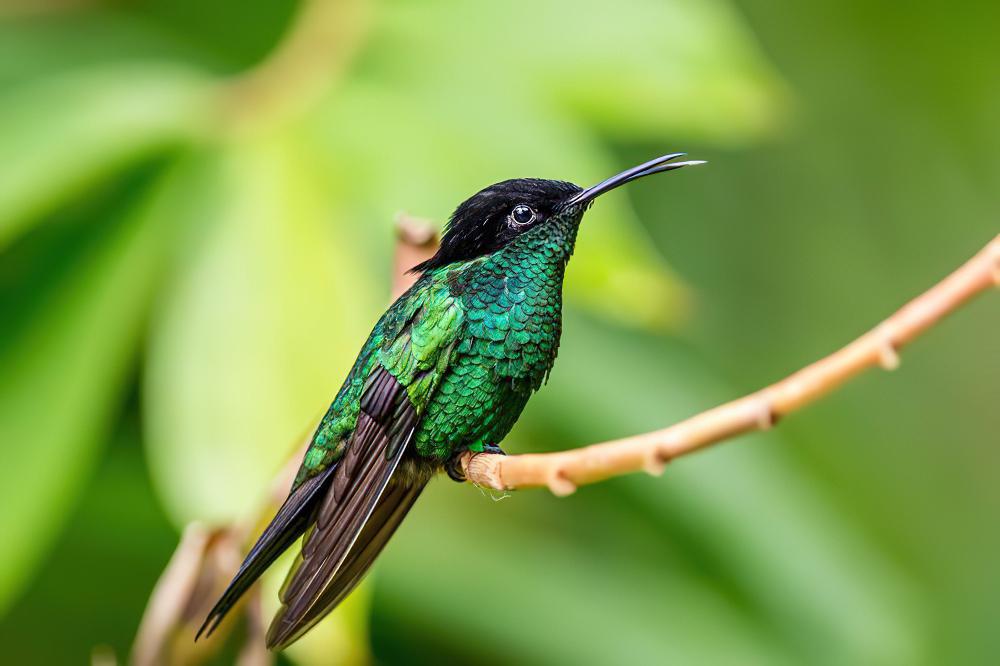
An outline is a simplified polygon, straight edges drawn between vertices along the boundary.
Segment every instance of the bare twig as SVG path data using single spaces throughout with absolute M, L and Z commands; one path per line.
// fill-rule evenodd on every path
M 138 630 L 130 662 L 136 666 L 170 663 L 191 665 L 201 663 L 213 657 L 224 641 L 193 641 L 199 626 L 239 566 L 250 538 L 258 532 L 260 520 L 271 514 L 286 496 L 305 450 L 305 445 L 299 447 L 275 478 L 259 512 L 245 521 L 213 529 L 194 523 L 187 526 L 171 559 L 156 585 L 148 603 Z M 271 660 L 264 643 L 265 629 L 261 612 L 259 586 L 255 586 L 240 605 L 219 627 L 219 634 L 226 634 L 241 617 L 247 621 L 247 634 L 236 661 L 241 666 L 267 665 Z
M 270 666 L 274 661 L 273 655 L 268 650 L 266 646 L 266 638 L 267 624 L 262 606 L 261 591 L 260 585 L 256 585 L 251 591 L 246 608 L 247 630 L 247 636 L 238 654 L 236 666 Z
M 501 490 L 546 486 L 556 495 L 568 495 L 581 485 L 636 471 L 659 475 L 670 460 L 743 433 L 770 428 L 782 417 L 817 400 L 868 368 L 878 366 L 891 370 L 899 365 L 898 350 L 976 295 L 1000 283 L 1000 238 L 999 234 L 986 247 L 953 273 L 870 331 L 842 349 L 757 392 L 702 413 L 665 429 L 562 452 L 505 456 L 467 453 L 461 461 L 468 480 L 478 485 Z
M 132 662 L 138 666 L 152 665 L 161 661 L 174 629 L 196 587 L 207 545 L 210 539 L 210 530 L 194 522 L 185 528 L 178 546 L 157 583 L 144 613 L 133 649 Z
M 154 589 L 138 630 L 130 661 L 137 666 L 164 664 L 197 664 L 209 659 L 217 650 L 220 644 L 204 641 L 196 644 L 193 639 L 198 625 L 224 587 L 230 575 L 238 567 L 246 538 L 247 527 L 241 525 L 212 529 L 194 523 L 186 526 L 180 542 L 169 563 Z M 229 625 L 220 629 L 225 633 L 233 625 Z

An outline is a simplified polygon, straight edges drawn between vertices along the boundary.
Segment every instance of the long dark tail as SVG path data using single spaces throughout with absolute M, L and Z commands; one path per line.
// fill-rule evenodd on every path
M 281 591 L 282 606 L 267 633 L 268 648 L 284 647 L 297 638 L 341 601 L 357 585 L 419 495 L 429 476 L 419 481 L 392 478 L 407 452 L 418 418 L 406 390 L 384 367 L 377 367 L 369 376 L 361 397 L 358 417 L 350 442 L 339 460 L 321 473 L 303 482 L 288 498 L 253 549 L 199 631 L 211 633 L 236 602 L 271 563 L 301 535 L 305 534 L 302 550 Z
M 280 593 L 282 605 L 271 624 L 267 636 L 268 648 L 282 649 L 299 638 L 348 596 L 365 576 L 424 488 L 425 482 L 418 481 L 414 486 L 407 483 L 390 483 L 383 493 L 355 539 L 343 555 L 335 555 L 337 548 L 319 547 L 323 550 L 313 550 L 329 534 L 345 534 L 340 525 L 326 531 L 318 527 L 307 535 L 303 551 L 292 568 Z M 317 575 L 316 569 L 321 567 L 318 561 L 325 560 L 330 563 L 340 560 L 339 565 L 322 567 L 327 570 Z
M 305 481 L 289 495 L 245 559 L 237 573 L 213 608 L 200 628 L 195 640 L 207 631 L 206 636 L 210 636 L 239 599 L 270 565 L 307 530 L 324 495 L 334 469 L 332 466 L 320 474 Z

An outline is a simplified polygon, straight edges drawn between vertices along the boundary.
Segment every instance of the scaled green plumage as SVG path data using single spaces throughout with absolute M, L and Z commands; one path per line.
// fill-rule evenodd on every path
M 460 450 L 482 451 L 484 446 L 497 445 L 513 426 L 532 392 L 538 389 L 555 361 L 561 329 L 562 278 L 576 232 L 576 224 L 569 221 L 536 228 L 494 255 L 429 271 L 392 305 L 373 330 L 347 380 L 322 421 L 306 455 L 297 483 L 336 462 L 355 426 L 363 384 L 377 363 L 386 368 L 405 388 L 421 420 L 414 437 L 417 454 L 442 464 Z
M 266 636 L 270 647 L 283 647 L 300 636 L 340 602 L 362 578 L 434 473 L 444 467 L 455 477 L 454 459 L 464 452 L 500 451 L 498 446 L 519 417 L 531 394 L 540 388 L 554 365 L 561 333 L 562 283 L 582 216 L 595 196 L 636 178 L 686 165 L 673 155 L 655 159 L 586 190 L 567 182 L 531 179 L 508 180 L 480 191 L 455 210 L 436 256 L 415 268 L 423 274 L 379 319 L 343 385 L 315 433 L 289 495 L 202 626 L 211 632 L 258 576 L 302 534 L 302 549 L 279 595 L 283 604 Z

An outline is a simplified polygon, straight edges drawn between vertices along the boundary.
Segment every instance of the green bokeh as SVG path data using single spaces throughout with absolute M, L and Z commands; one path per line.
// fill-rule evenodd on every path
M 518 176 L 561 177 L 585 184 L 657 154 L 682 149 L 710 165 L 638 183 L 608 197 L 587 217 L 568 279 L 564 343 L 550 384 L 533 400 L 505 447 L 512 451 L 559 449 L 656 428 L 768 383 L 848 341 L 963 261 L 1000 230 L 1000 49 L 994 35 L 1000 8 L 825 0 L 777 5 L 759 0 L 465 3 L 454 0 L 355 2 L 38 1 L 0 7 L 0 533 L 0 662 L 26 664 L 83 663 L 99 645 L 126 659 L 143 607 L 187 520 L 228 521 L 254 512 L 278 466 L 332 396 L 374 318 L 386 303 L 394 214 L 403 210 L 442 221 L 462 198 L 492 181 Z M 383 663 L 435 663 L 988 664 L 996 661 L 1000 542 L 1000 308 L 992 295 L 975 302 L 907 349 L 898 372 L 866 376 L 775 429 L 674 463 L 660 480 L 638 475 L 583 489 L 567 500 L 525 491 L 497 501 L 471 487 L 435 480 L 384 556 L 368 589 L 285 660 L 336 664 L 348 637 Z

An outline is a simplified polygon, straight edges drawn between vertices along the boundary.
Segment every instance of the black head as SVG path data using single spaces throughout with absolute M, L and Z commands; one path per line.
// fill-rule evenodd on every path
M 460 261 L 466 261 L 498 251 L 519 236 L 561 215 L 581 216 L 596 197 L 630 181 L 652 174 L 703 163 L 699 161 L 672 162 L 685 153 L 675 153 L 660 157 L 616 175 L 586 190 L 569 182 L 538 179 L 513 179 L 494 184 L 482 190 L 461 204 L 452 215 L 446 227 L 439 250 L 428 260 L 414 267 L 413 271 L 423 271 Z

